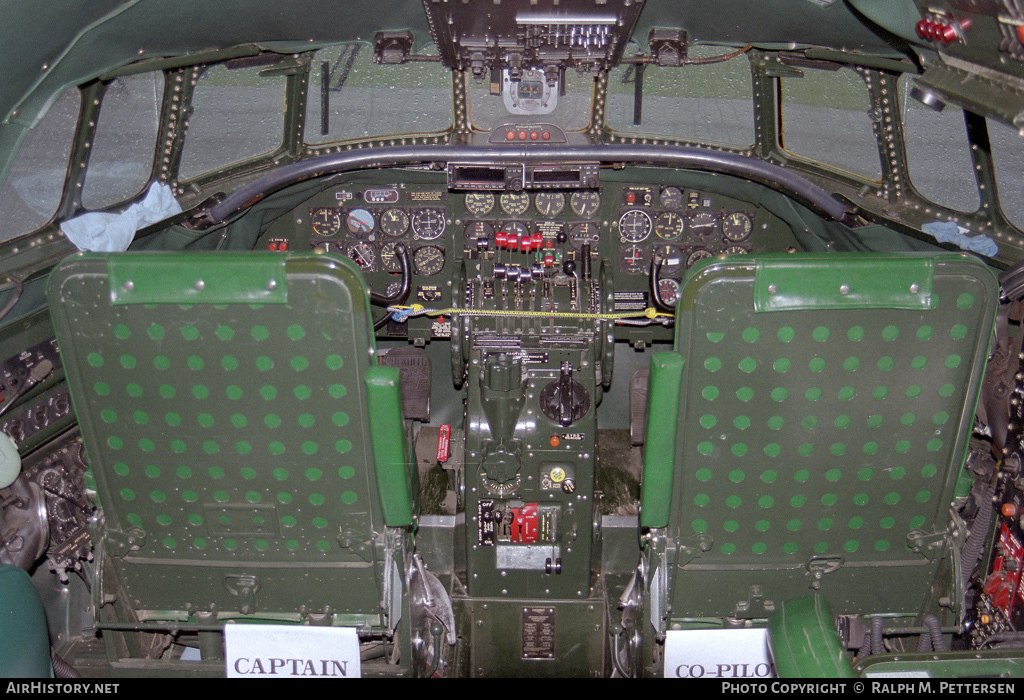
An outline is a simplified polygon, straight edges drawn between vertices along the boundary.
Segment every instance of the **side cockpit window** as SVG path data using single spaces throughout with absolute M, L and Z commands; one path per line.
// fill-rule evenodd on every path
M 0 244 L 38 229 L 50 221 L 59 207 L 69 162 L 80 105 L 80 94 L 78 88 L 68 88 L 56 101 L 42 119 L 28 135 L 7 177 L 0 188 Z
M 801 67 L 802 77 L 781 77 L 781 137 L 784 150 L 794 155 L 876 182 L 881 181 L 881 163 L 871 115 L 871 100 L 865 81 L 852 68 L 840 67 L 835 70 Z
M 448 131 L 453 124 L 452 73 L 439 62 L 414 60 L 400 65 L 382 65 L 373 62 L 373 51 L 370 45 L 358 41 L 321 49 L 315 53 L 311 66 L 304 135 L 305 144 L 315 145 L 388 136 L 436 134 Z M 421 56 L 437 55 L 432 46 L 416 54 Z
M 750 147 L 755 139 L 752 81 L 749 59 L 745 54 L 739 54 L 727 60 L 679 67 L 664 67 L 653 65 L 622 64 L 609 72 L 606 123 L 611 130 L 619 134 L 670 138 L 744 148 Z M 713 46 L 693 46 L 688 55 L 699 61 L 714 61 L 731 53 L 730 48 Z M 642 98 L 638 109 L 636 96 L 638 76 L 642 83 Z
M 282 145 L 284 130 L 284 109 L 286 77 L 282 75 L 262 75 L 265 66 L 253 66 L 231 69 L 225 64 L 216 64 L 205 70 L 196 85 L 192 100 L 192 114 L 189 119 L 179 170 L 179 179 L 187 180 L 241 161 L 275 151 Z
M 910 97 L 913 78 L 907 73 L 899 81 L 900 114 L 902 122 L 908 166 L 912 185 L 921 196 L 937 204 L 962 212 L 975 212 L 981 204 L 975 180 L 963 110 L 948 104 L 940 113 Z
M 150 179 L 158 133 L 164 81 L 162 72 L 117 77 L 107 88 L 103 97 L 82 193 L 82 205 L 87 209 L 102 209 L 126 200 L 139 193 Z
M 1019 229 L 1024 231 L 1024 139 L 1017 130 L 988 118 L 987 125 L 995 174 L 999 206 L 1009 223 Z

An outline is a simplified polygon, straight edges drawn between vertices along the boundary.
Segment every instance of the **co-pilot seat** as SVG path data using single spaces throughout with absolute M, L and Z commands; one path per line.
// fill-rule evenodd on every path
M 377 366 L 368 295 L 360 272 L 350 260 L 324 255 L 132 253 L 115 255 L 74 255 L 52 273 L 48 293 L 60 347 L 102 513 L 99 523 L 101 579 L 94 591 L 99 628 L 122 630 L 167 631 L 166 620 L 182 620 L 179 630 L 214 629 L 227 618 L 242 622 L 275 620 L 360 627 L 363 632 L 389 635 L 402 617 L 403 582 L 414 510 L 415 476 L 401 414 L 397 369 Z M 147 654 L 130 634 L 108 646 L 108 654 L 121 658 Z M 221 643 L 217 634 L 203 653 L 217 659 Z
M 733 257 L 695 265 L 682 284 L 674 352 L 655 354 L 651 367 L 640 524 L 647 538 L 646 636 L 658 637 L 668 629 L 763 620 L 787 600 L 818 594 L 836 614 L 885 614 L 915 618 L 930 612 L 953 620 L 963 604 L 957 560 L 947 528 L 971 430 L 998 298 L 996 278 L 982 263 L 967 255 L 831 255 Z

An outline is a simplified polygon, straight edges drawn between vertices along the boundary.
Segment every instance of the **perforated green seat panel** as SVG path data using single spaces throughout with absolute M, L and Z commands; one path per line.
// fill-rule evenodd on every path
M 765 616 L 766 606 L 818 590 L 838 613 L 918 612 L 928 597 L 943 554 L 942 538 L 969 436 L 999 292 L 993 274 L 979 262 L 967 257 L 831 256 L 772 257 L 716 261 L 695 268 L 684 283 L 677 321 L 676 355 L 661 356 L 653 365 L 648 434 L 675 436 L 671 446 L 649 445 L 645 456 L 644 525 L 666 528 L 685 548 L 670 575 L 671 617 Z M 646 488 L 660 481 L 672 488 Z
M 384 527 L 375 478 L 363 378 L 375 355 L 365 284 L 351 260 L 311 255 L 128 254 L 120 256 L 83 255 L 68 259 L 52 274 L 49 291 L 52 312 L 74 402 L 106 522 L 104 546 L 133 607 L 159 617 L 163 611 L 216 610 L 295 614 L 300 610 L 376 614 L 380 606 L 374 535 Z

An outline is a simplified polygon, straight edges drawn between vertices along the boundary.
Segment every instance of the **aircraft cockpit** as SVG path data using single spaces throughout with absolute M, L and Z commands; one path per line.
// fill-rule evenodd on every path
M 138 0 L 52 7 L 53 32 L 24 29 L 38 8 L 17 8 L 3 33 L 11 74 L 0 95 L 0 613 L 0 675 L 76 677 L 862 677 L 1020 677 L 1024 664 L 1022 339 L 1024 10 L 1011 0 L 819 0 L 692 2 L 661 0 L 419 0 L 210 4 Z

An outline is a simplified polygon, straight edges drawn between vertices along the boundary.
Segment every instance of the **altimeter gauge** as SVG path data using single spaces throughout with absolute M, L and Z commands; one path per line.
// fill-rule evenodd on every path
M 728 214 L 724 219 L 722 225 L 722 231 L 725 238 L 730 241 L 739 241 L 744 240 L 750 236 L 752 229 L 752 221 L 748 215 L 740 212 Z
M 392 208 L 385 211 L 380 218 L 380 226 L 382 231 L 388 236 L 394 238 L 401 237 L 407 232 L 410 222 L 409 216 L 404 210 L 396 208 Z

